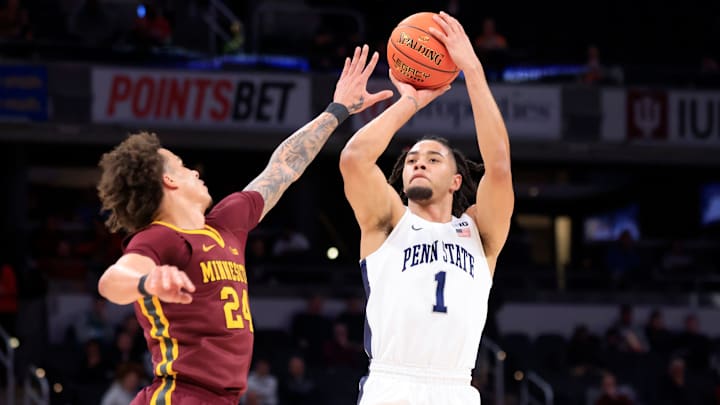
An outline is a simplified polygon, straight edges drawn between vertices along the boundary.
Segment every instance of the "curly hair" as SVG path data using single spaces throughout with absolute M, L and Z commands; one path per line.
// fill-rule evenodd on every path
M 122 230 L 133 232 L 151 223 L 160 205 L 163 195 L 162 177 L 164 169 L 165 160 L 157 151 L 162 147 L 156 133 L 141 132 L 131 135 L 111 151 L 104 154 L 99 163 L 102 173 L 97 188 L 103 211 L 109 212 L 109 216 L 105 223 L 112 233 Z
M 462 175 L 462 182 L 460 188 L 453 193 L 453 202 L 452 215 L 459 218 L 473 203 L 476 197 L 477 187 L 477 181 L 473 178 L 472 173 L 478 173 L 481 177 L 484 170 L 482 163 L 478 163 L 468 159 L 462 152 L 455 148 L 451 147 L 448 140 L 442 137 L 427 135 L 416 142 L 427 140 L 439 142 L 452 152 L 456 165 L 457 169 L 456 173 Z M 407 204 L 407 197 L 404 193 L 402 181 L 402 173 L 409 148 L 399 156 L 394 165 L 388 181 L 398 192 L 402 199 L 403 203 Z

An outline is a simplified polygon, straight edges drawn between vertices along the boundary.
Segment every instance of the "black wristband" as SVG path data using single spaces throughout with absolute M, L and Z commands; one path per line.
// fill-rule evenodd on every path
M 324 111 L 333 115 L 337 120 L 339 125 L 345 121 L 350 115 L 348 108 L 344 105 L 340 103 L 332 102 L 327 107 Z
M 147 291 L 145 288 L 145 283 L 146 279 L 148 276 L 148 274 L 144 274 L 146 275 L 141 276 L 138 283 L 138 290 L 144 298 L 145 297 L 149 297 L 151 296 Z

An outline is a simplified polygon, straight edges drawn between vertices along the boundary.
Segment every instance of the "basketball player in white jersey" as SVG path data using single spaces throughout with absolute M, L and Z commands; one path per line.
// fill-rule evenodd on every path
M 418 142 L 399 159 L 389 183 L 376 163 L 393 136 L 414 114 L 448 89 L 419 90 L 390 78 L 401 95 L 397 101 L 353 136 L 342 151 L 340 164 L 346 195 L 361 229 L 361 267 L 367 295 L 365 347 L 370 360 L 369 375 L 360 382 L 359 405 L 468 405 L 481 403 L 478 391 L 469 384 L 487 314 L 487 305 L 497 258 L 507 238 L 514 203 L 508 135 L 500 112 L 488 86 L 482 67 L 463 28 L 456 19 L 443 12 L 435 18 L 445 32 L 432 31 L 445 44 L 451 57 L 464 73 L 475 122 L 477 140 L 484 165 L 484 173 L 478 184 L 470 175 L 475 165 L 441 139 L 425 139 Z M 401 177 L 400 195 L 392 186 L 393 180 Z

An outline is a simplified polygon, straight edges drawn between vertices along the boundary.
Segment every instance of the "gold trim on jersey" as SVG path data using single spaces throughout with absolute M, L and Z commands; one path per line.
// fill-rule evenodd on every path
M 161 303 L 157 296 L 142 298 L 138 300 L 142 313 L 148 320 L 151 326 L 150 337 L 157 340 L 160 348 L 161 360 L 155 367 L 155 374 L 162 378 L 163 382 L 157 390 L 153 393 L 150 404 L 155 405 L 171 405 L 171 395 L 175 388 L 175 377 L 176 373 L 172 367 L 174 362 L 178 357 L 178 343 L 176 339 L 170 336 L 169 327 L 169 322 L 162 309 Z
M 150 405 L 172 405 L 172 393 L 176 386 L 176 381 L 174 377 L 164 377 L 160 386 L 154 393 L 150 401 Z
M 212 227 L 208 225 L 204 225 L 204 229 L 191 230 L 183 229 L 169 223 L 162 221 L 153 221 L 152 224 L 156 224 L 164 226 L 181 233 L 190 234 L 196 234 L 205 235 L 211 238 L 218 243 L 221 248 L 225 248 L 225 244 L 224 240 L 218 231 Z

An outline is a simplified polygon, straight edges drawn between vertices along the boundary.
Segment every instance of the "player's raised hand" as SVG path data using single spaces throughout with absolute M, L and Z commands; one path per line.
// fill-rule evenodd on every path
M 187 304 L 192 302 L 192 297 L 191 293 L 195 291 L 195 287 L 185 272 L 174 266 L 163 265 L 157 266 L 147 275 L 145 282 L 145 289 L 151 295 L 156 296 L 162 301 L 170 303 L 178 303 Z
M 376 66 L 379 56 L 378 52 L 374 52 L 368 63 L 367 58 L 369 51 L 368 45 L 363 45 L 363 47 L 356 47 L 352 58 L 346 58 L 344 66 L 340 77 L 336 85 L 333 101 L 342 104 L 346 106 L 350 114 L 354 114 L 360 112 L 378 102 L 392 97 L 393 93 L 391 90 L 384 90 L 374 93 L 367 92 L 367 83 Z
M 429 27 L 430 32 L 444 44 L 447 49 L 450 56 L 457 66 L 463 71 L 480 65 L 480 62 L 467 35 L 458 20 L 445 12 L 441 11 L 438 15 L 433 16 L 433 20 L 442 27 L 442 31 L 433 27 Z

